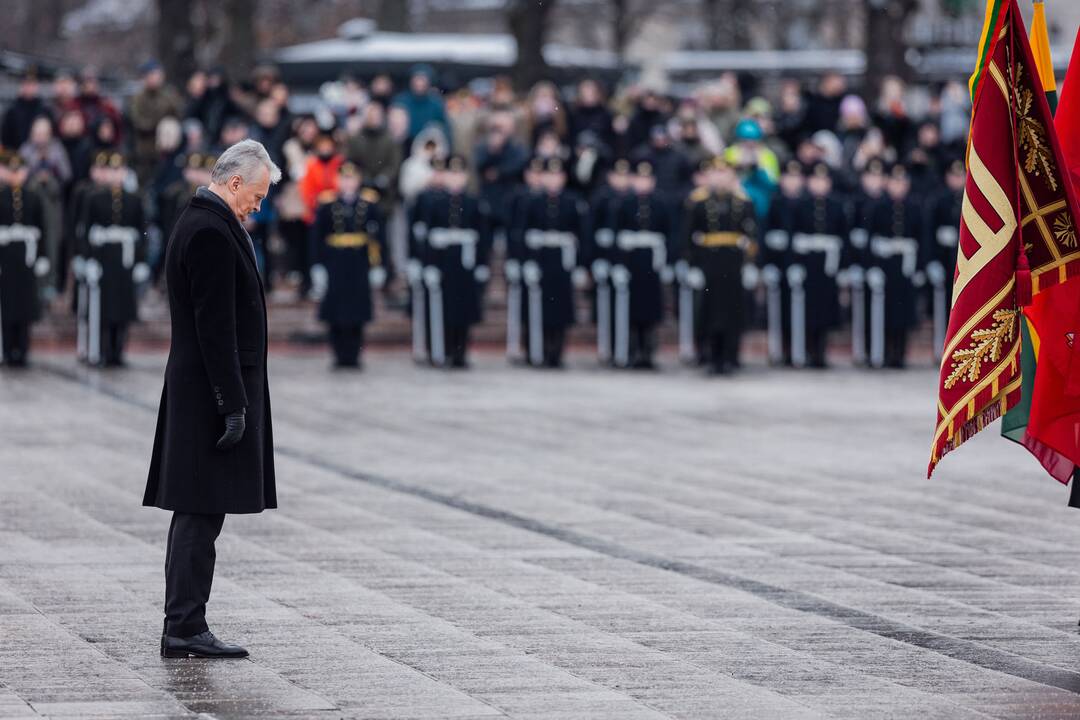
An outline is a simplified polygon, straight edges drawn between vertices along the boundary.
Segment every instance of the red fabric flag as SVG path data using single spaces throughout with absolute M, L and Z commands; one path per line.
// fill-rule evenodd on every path
M 1030 325 L 1038 365 L 1025 444 L 1038 458 L 1063 456 L 1076 465 L 1080 465 L 1080 375 L 1080 359 L 1075 340 L 1080 329 L 1080 279 L 1072 278 L 1073 272 L 1063 267 L 1058 271 L 1059 279 L 1067 280 L 1037 295 L 1032 305 L 1024 310 Z M 1061 151 L 1064 181 L 1074 191 L 1080 181 L 1080 54 L 1080 31 L 1062 89 L 1062 95 L 1054 122 Z M 1058 223 L 1056 230 L 1061 252 L 1076 254 L 1078 247 L 1075 224 Z M 1057 477 L 1067 483 L 1068 477 Z
M 1015 0 L 989 0 L 979 65 L 972 79 L 973 109 L 967 156 L 968 174 L 962 211 L 952 309 L 941 370 L 936 425 L 928 476 L 941 458 L 1016 404 L 1020 397 L 1020 308 L 1030 303 L 1032 294 L 1045 291 L 1080 272 L 1080 251 L 1077 247 L 1071 184 L 1066 178 L 1051 115 Z

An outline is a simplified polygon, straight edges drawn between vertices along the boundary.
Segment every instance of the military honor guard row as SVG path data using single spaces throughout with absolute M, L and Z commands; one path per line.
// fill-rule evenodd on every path
M 781 366 L 825 367 L 829 333 L 849 322 L 853 362 L 872 367 L 903 367 L 909 335 L 926 307 L 938 348 L 947 322 L 964 177 L 959 161 L 948 168 L 945 191 L 928 197 L 914 190 L 905 166 L 871 159 L 860 173 L 858 188 L 840 189 L 827 164 L 790 162 L 782 168 L 778 191 L 763 215 L 747 197 L 735 165 L 723 157 L 706 157 L 696 169 L 693 191 L 680 203 L 658 187 L 651 163 L 616 160 L 590 198 L 568 188 L 568 169 L 559 157 L 536 157 L 525 167 L 523 188 L 498 200 L 500 207 L 470 192 L 467 160 L 457 155 L 433 159 L 427 184 L 407 209 L 408 258 L 402 279 L 407 290 L 415 359 L 439 367 L 466 368 L 471 328 L 482 320 L 496 253 L 501 257 L 506 286 L 506 350 L 509 358 L 539 367 L 561 367 L 569 329 L 586 313 L 595 327 L 597 360 L 617 368 L 654 368 L 658 328 L 672 307 L 680 358 L 724 375 L 739 367 L 741 338 L 747 327 L 764 326 L 770 362 Z M 128 188 L 129 169 L 122 154 L 106 152 L 96 156 L 89 178 L 72 189 L 71 254 L 78 357 L 90 365 L 121 365 L 128 328 L 136 318 L 139 287 L 152 281 L 143 204 Z M 338 167 L 336 189 L 323 194 L 310 230 L 313 293 L 338 367 L 359 367 L 365 326 L 375 318 L 373 293 L 396 278 L 380 194 L 353 162 Z M 30 325 L 42 315 L 38 280 L 49 272 L 50 260 L 41 241 L 44 219 L 35 194 L 25 189 L 26 174 L 17 155 L 0 162 L 0 321 L 3 363 L 14 366 L 27 362 Z M 192 154 L 186 158 L 182 178 L 164 191 L 158 212 L 166 235 L 199 186 L 206 185 L 215 157 Z

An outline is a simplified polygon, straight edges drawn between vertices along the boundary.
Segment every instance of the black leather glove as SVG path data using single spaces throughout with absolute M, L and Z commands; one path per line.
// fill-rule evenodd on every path
M 239 443 L 246 429 L 245 408 L 241 410 L 231 413 L 225 417 L 225 432 L 216 444 L 217 449 L 222 450 L 230 449 Z

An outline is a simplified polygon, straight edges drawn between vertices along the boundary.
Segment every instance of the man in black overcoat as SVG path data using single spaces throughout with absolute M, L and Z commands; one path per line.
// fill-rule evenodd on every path
M 204 609 L 210 593 L 215 559 L 214 545 L 227 513 L 257 513 L 277 506 L 267 368 L 267 336 L 265 298 L 251 240 L 241 222 L 258 209 L 280 173 L 261 144 L 247 139 L 225 150 L 213 168 L 210 187 L 200 187 L 179 217 L 168 245 L 164 269 L 170 304 L 172 336 L 150 470 L 143 504 L 174 512 L 167 541 L 165 620 L 161 646 L 162 657 L 246 657 L 246 649 L 221 642 L 208 630 Z

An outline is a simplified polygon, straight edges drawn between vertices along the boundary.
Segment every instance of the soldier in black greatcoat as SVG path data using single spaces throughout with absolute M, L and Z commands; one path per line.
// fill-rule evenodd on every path
M 596 190 L 589 205 L 583 263 L 590 271 L 593 285 L 592 302 L 592 312 L 597 328 L 597 343 L 598 357 L 601 363 L 608 364 L 613 360 L 613 322 L 615 311 L 611 272 L 618 259 L 618 252 L 615 242 L 618 210 L 630 192 L 631 168 L 629 161 L 622 159 L 616 161 L 606 176 L 606 184 Z
M 848 199 L 848 213 L 851 227 L 842 262 L 844 275 L 849 293 L 851 321 L 853 364 L 866 365 L 869 354 L 870 335 L 869 318 L 871 309 L 869 293 L 866 282 L 866 272 L 870 264 L 869 247 L 874 210 L 884 195 L 886 181 L 885 164 L 880 158 L 870 158 L 860 173 L 858 190 Z
M 834 192 L 831 170 L 825 163 L 816 163 L 809 170 L 806 183 L 808 191 L 796 206 L 792 227 L 790 265 L 787 272 L 788 283 L 791 289 L 792 316 L 792 356 L 794 364 L 820 368 L 826 367 L 826 348 L 828 332 L 837 325 L 839 318 L 837 275 L 840 269 L 843 249 L 848 243 L 849 223 L 845 206 Z
M 12 367 L 22 367 L 27 364 L 30 342 L 30 325 L 40 317 L 38 281 L 48 273 L 49 262 L 42 236 L 44 229 L 44 217 L 42 204 L 35 192 L 25 186 L 27 170 L 18 154 L 0 155 L 0 363 Z
M 615 360 L 617 366 L 650 369 L 655 367 L 653 357 L 656 346 L 655 329 L 663 317 L 663 300 L 662 287 L 665 279 L 674 275 L 671 264 L 677 254 L 674 217 L 667 204 L 656 192 L 656 182 L 651 164 L 643 161 L 636 164 L 632 182 L 632 192 L 621 202 L 616 218 L 616 256 L 618 261 L 612 270 L 612 282 L 615 289 L 616 316 L 615 329 Z
M 318 208 L 312 230 L 312 257 L 317 261 L 312 270 L 313 285 L 320 296 L 319 319 L 327 324 L 336 367 L 360 367 L 359 357 L 363 342 L 363 328 L 373 317 L 372 288 L 381 288 L 387 279 L 386 264 L 388 260 L 384 219 L 379 205 L 380 195 L 374 188 L 362 187 L 362 175 L 358 166 L 351 162 L 345 162 L 338 169 L 338 196 Z
M 911 184 L 906 168 L 901 164 L 895 164 L 889 170 L 885 194 L 874 207 L 868 251 L 867 285 L 870 291 L 871 364 L 876 367 L 902 368 L 905 364 L 908 334 L 917 322 L 917 284 L 920 274 L 920 259 L 924 252 L 926 222 L 923 208 L 918 199 L 910 194 Z
M 525 226 L 522 220 L 529 205 L 544 194 L 543 184 L 545 159 L 538 156 L 531 159 L 526 165 L 523 172 L 524 183 L 516 187 L 504 200 L 507 221 L 506 234 L 506 259 L 504 263 L 504 272 L 507 283 L 507 355 L 512 361 L 518 358 L 527 339 L 522 332 L 522 327 L 528 327 L 528 304 L 525 298 L 526 291 L 522 274 L 522 266 L 526 259 L 524 239 Z
M 419 191 L 410 207 L 406 208 L 408 227 L 408 258 L 406 266 L 406 277 L 409 287 L 409 313 L 412 323 L 413 357 L 418 362 L 432 362 L 431 349 L 430 325 L 428 318 L 429 296 L 424 280 L 424 259 L 427 253 L 428 217 L 432 205 L 444 190 L 444 180 L 446 172 L 446 159 L 435 154 L 430 161 L 431 171 L 424 188 Z
M 779 182 L 779 191 L 772 200 L 767 214 L 758 261 L 761 268 L 761 275 L 766 295 L 765 301 L 769 359 L 771 363 L 791 365 L 790 329 L 791 311 L 790 290 L 786 275 L 791 259 L 791 234 L 797 206 L 802 200 L 805 189 L 805 167 L 797 160 L 792 160 L 784 165 Z
M 742 191 L 735 169 L 719 158 L 704 160 L 698 175 L 698 186 L 687 199 L 684 226 L 683 256 L 688 264 L 687 274 L 690 287 L 699 290 L 696 334 L 714 373 L 727 374 L 738 367 L 740 342 L 746 319 L 744 281 L 744 262 L 756 254 L 758 232 L 753 205 Z
M 124 157 L 119 153 L 113 153 L 105 170 L 105 186 L 94 191 L 86 198 L 80 223 L 82 230 L 78 255 L 84 259 L 84 277 L 88 287 L 88 359 L 90 363 L 111 366 L 123 366 L 123 354 L 129 324 L 137 319 L 136 285 L 149 279 L 150 273 L 145 261 L 147 249 L 143 205 L 139 196 L 123 189 L 128 170 Z
M 416 220 L 424 224 L 425 240 L 418 250 L 423 269 L 423 280 L 428 300 L 428 315 L 432 361 L 436 366 L 466 367 L 469 328 L 481 319 L 483 291 L 490 277 L 488 262 L 492 242 L 487 210 L 479 199 L 467 192 L 468 177 L 466 160 L 459 155 L 448 158 L 441 189 L 433 193 L 424 204 L 423 214 L 415 213 Z
M 582 265 L 581 241 L 585 234 L 586 205 L 574 192 L 566 190 L 566 171 L 561 158 L 547 158 L 540 178 L 542 192 L 533 194 L 523 208 L 517 221 L 520 225 L 522 275 L 526 290 L 528 313 L 528 355 L 530 364 L 552 368 L 561 367 L 566 330 L 575 323 L 574 287 L 585 282 L 585 271 Z

